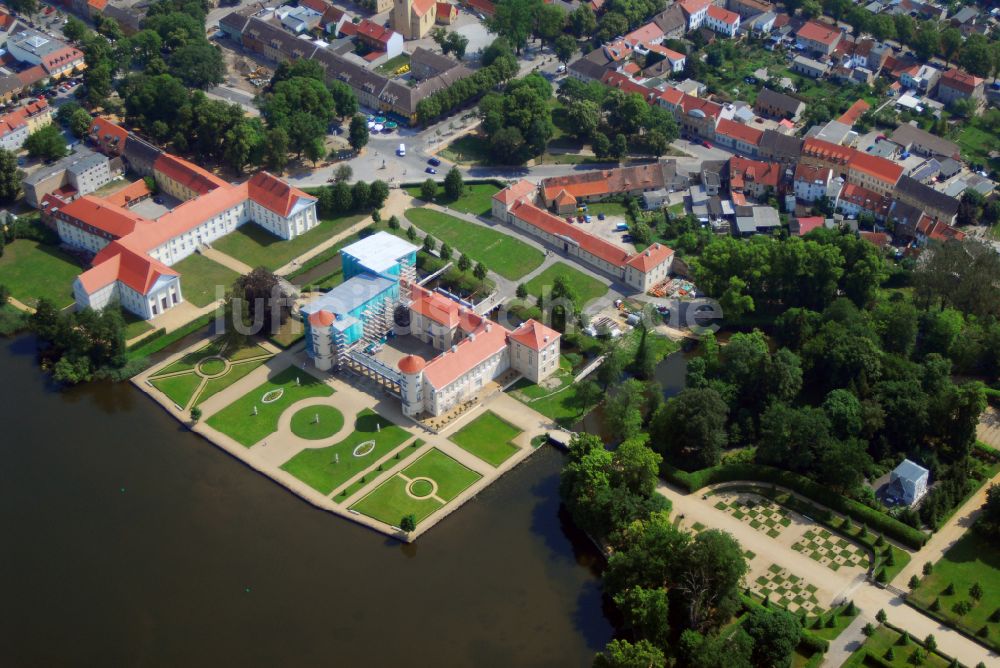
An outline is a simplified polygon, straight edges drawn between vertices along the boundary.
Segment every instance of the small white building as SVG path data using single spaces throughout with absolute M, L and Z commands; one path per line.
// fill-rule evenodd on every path
M 897 488 L 896 495 L 904 504 L 912 506 L 926 494 L 929 476 L 929 470 L 908 459 L 904 459 L 902 463 L 893 470 L 890 475 L 890 484 Z
M 706 13 L 705 26 L 717 33 L 731 38 L 735 37 L 739 31 L 740 25 L 740 15 L 713 4 L 709 6 Z

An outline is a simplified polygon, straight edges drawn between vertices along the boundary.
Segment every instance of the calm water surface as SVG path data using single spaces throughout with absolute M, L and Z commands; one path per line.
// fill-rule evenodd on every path
M 0 441 L 0 666 L 201 666 L 582 666 L 611 638 L 612 628 L 604 615 L 593 549 L 560 517 L 557 484 L 562 455 L 546 447 L 409 547 L 311 507 L 185 429 L 129 384 L 96 384 L 66 392 L 54 392 L 34 363 L 32 339 L 0 340 L 0 409 L 4 418 Z

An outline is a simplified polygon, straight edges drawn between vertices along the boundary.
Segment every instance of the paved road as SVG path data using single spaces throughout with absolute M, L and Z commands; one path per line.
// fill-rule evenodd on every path
M 226 85 L 219 85 L 205 92 L 208 97 L 240 105 L 250 116 L 259 116 L 260 112 L 254 103 L 254 96 L 248 92 Z

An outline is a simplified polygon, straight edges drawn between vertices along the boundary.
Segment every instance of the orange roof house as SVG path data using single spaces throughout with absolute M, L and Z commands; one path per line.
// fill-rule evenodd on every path
M 436 14 L 436 22 L 440 24 L 450 25 L 458 16 L 458 7 L 448 2 L 437 1 Z
M 552 341 L 561 336 L 559 332 L 533 319 L 529 319 L 516 328 L 509 334 L 509 338 L 518 342 L 535 351 L 539 351 Z

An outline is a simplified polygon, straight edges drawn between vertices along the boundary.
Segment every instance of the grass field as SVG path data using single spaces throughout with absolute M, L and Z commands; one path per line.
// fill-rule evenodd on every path
M 209 418 L 207 424 L 247 447 L 251 446 L 270 434 L 276 431 L 279 417 L 288 406 L 302 399 L 316 397 L 326 397 L 333 394 L 333 390 L 313 376 L 295 367 L 289 367 Z M 265 404 L 262 400 L 263 396 L 271 390 L 283 390 L 282 396 L 274 402 Z M 301 384 L 296 386 L 296 378 L 300 378 Z M 257 415 L 253 415 L 253 411 L 256 406 Z
M 467 134 L 451 142 L 438 153 L 440 157 L 459 164 L 472 164 L 489 162 L 489 144 L 485 138 L 475 135 Z
M 216 339 L 196 351 L 189 353 L 156 374 L 152 379 L 152 384 L 163 392 L 180 406 L 186 407 L 190 401 L 202 378 L 195 370 L 207 375 L 214 375 L 224 370 L 224 363 L 220 360 L 214 359 L 202 362 L 206 357 L 223 356 L 232 363 L 227 372 L 219 377 L 208 379 L 196 398 L 195 405 L 200 404 L 247 375 L 270 358 L 270 352 L 258 345 L 252 343 L 224 353 L 222 339 Z M 182 393 L 173 395 L 164 388 L 183 387 Z M 194 381 L 194 387 L 189 394 L 185 388 Z M 166 378 L 162 377 L 169 374 L 182 374 Z M 182 381 L 186 378 L 195 380 Z
M 365 217 L 363 215 L 356 214 L 321 220 L 317 227 L 291 240 L 282 240 L 255 224 L 245 224 L 230 234 L 213 243 L 214 248 L 253 267 L 263 266 L 271 270 L 277 269 L 332 236 L 350 227 Z
M 292 416 L 290 426 L 292 433 L 301 438 L 313 440 L 328 438 L 340 431 L 344 423 L 344 415 L 334 407 L 325 405 L 303 407 Z
M 853 653 L 843 665 L 843 668 L 861 668 L 869 666 L 891 666 L 895 668 L 909 668 L 914 665 L 909 659 L 919 646 L 912 639 L 904 646 L 899 644 L 900 634 L 886 626 L 880 626 L 871 637 L 866 640 L 862 647 Z M 930 668 L 946 668 L 950 662 L 939 654 L 926 653 L 926 660 L 918 665 Z M 892 660 L 886 657 L 887 651 L 892 648 Z M 881 662 L 871 662 L 867 655 L 874 657 Z
M 397 475 L 387 480 L 352 506 L 351 509 L 362 514 L 390 525 L 398 527 L 402 518 L 412 513 L 418 523 L 435 511 L 442 507 L 442 503 L 433 498 L 415 499 L 409 496 L 406 491 L 408 484 L 406 480 Z
M 582 310 L 584 306 L 592 300 L 601 297 L 607 293 L 609 288 L 607 284 L 584 273 L 562 262 L 556 262 L 525 284 L 528 291 L 532 296 L 541 296 L 546 288 L 550 288 L 558 276 L 562 276 L 575 292 L 576 306 Z
M 217 286 L 221 286 L 223 294 L 230 288 L 238 277 L 238 273 L 216 262 L 195 252 L 172 267 L 181 274 L 183 286 L 182 290 L 184 299 L 199 307 L 203 307 L 215 301 L 217 297 Z
M 452 435 L 450 439 L 460 447 L 495 467 L 504 462 L 518 451 L 518 447 L 512 444 L 513 439 L 523 432 L 489 410 Z
M 992 169 L 1000 169 L 1000 160 L 990 158 L 989 154 L 993 151 L 1000 149 L 1000 137 L 987 129 L 980 126 L 978 121 L 973 121 L 965 124 L 956 139 L 956 143 L 960 146 L 962 157 L 969 162 L 987 166 Z
M 526 379 L 519 380 L 511 390 L 512 396 L 539 413 L 555 421 L 562 426 L 571 426 L 582 416 L 586 407 L 581 406 L 576 396 L 571 365 L 564 356 L 560 361 L 560 367 L 547 381 L 547 386 L 538 385 Z
M 226 374 L 217 378 L 209 379 L 198 396 L 196 404 L 202 404 L 211 397 L 232 385 L 266 362 L 268 358 L 264 358 L 256 360 L 232 365 Z
M 625 207 L 621 202 L 600 202 L 588 203 L 587 208 L 587 213 L 593 216 L 598 215 L 602 213 L 606 216 L 616 216 L 623 217 L 627 214 Z
M 499 191 L 498 187 L 492 184 L 471 184 L 465 186 L 465 191 L 461 197 L 453 200 L 446 197 L 443 189 L 443 185 L 439 185 L 437 194 L 434 200 L 435 203 L 458 211 L 475 215 L 490 215 L 492 208 L 491 199 Z M 407 193 L 416 198 L 421 198 L 421 189 L 418 185 L 406 188 Z
M 177 405 L 183 408 L 186 407 L 201 383 L 202 378 L 196 374 L 192 373 L 158 379 L 151 379 L 151 384 Z
M 409 54 L 403 53 L 388 60 L 374 69 L 381 74 L 388 75 L 394 75 L 396 70 L 404 65 L 408 65 L 410 62 L 410 58 Z
M 303 450 L 280 467 L 322 494 L 329 494 L 341 484 L 372 465 L 380 458 L 407 440 L 410 436 L 408 432 L 370 410 L 366 409 L 357 415 L 354 432 L 344 439 L 328 447 Z M 374 441 L 374 448 L 355 456 L 355 449 L 369 441 Z
M 138 317 L 130 312 L 123 309 L 122 312 L 126 324 L 125 333 L 126 340 L 130 340 L 140 335 L 153 329 L 152 325 L 147 321 Z
M 451 247 L 468 256 L 474 261 L 481 262 L 489 269 L 511 280 L 516 280 L 536 269 L 544 259 L 542 252 L 515 238 L 488 228 L 428 209 L 409 209 L 404 214 L 413 224 L 439 241 L 448 243 Z
M 446 502 L 450 501 L 463 491 L 482 477 L 477 473 L 436 448 L 433 448 L 424 454 L 415 462 L 402 471 L 403 475 L 409 478 L 425 477 L 434 480 L 438 485 L 436 495 Z
M 986 643 L 996 647 L 1000 644 L 1000 622 L 990 622 L 990 618 L 1000 607 L 1000 552 L 990 543 L 974 531 L 969 531 L 934 565 L 932 573 L 924 577 L 918 587 L 911 593 L 911 600 L 921 606 L 930 607 L 936 598 L 939 602 L 938 614 Z M 983 598 L 978 602 L 968 594 L 970 589 L 977 581 L 983 590 Z M 969 612 L 963 615 L 956 612 L 955 607 L 961 600 L 973 604 Z M 954 594 L 948 595 L 944 593 L 950 584 L 954 589 Z M 979 635 L 984 627 L 988 630 L 987 638 Z
M 220 355 L 223 348 L 223 343 L 222 339 L 215 339 L 204 346 L 192 352 L 185 355 L 165 368 L 156 373 L 155 377 L 179 372 L 192 370 L 198 365 L 199 361 L 207 357 Z
M 35 306 L 42 297 L 49 300 L 58 308 L 63 308 L 73 303 L 73 280 L 84 270 L 74 259 L 55 247 L 44 245 L 32 240 L 18 239 L 6 245 L 0 261 L 0 285 L 6 286 L 14 298 L 29 306 Z

